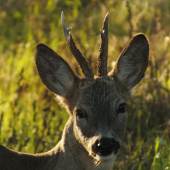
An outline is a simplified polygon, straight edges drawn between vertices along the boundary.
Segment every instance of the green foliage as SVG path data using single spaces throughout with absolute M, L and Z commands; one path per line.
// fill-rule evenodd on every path
M 115 164 L 113 169 L 130 170 L 166 170 L 170 169 L 170 63 L 170 24 L 169 20 L 170 16 L 170 1 L 164 0 L 145 0 L 141 1 L 129 0 L 128 9 L 126 0 L 121 1 L 117 0 L 73 0 L 37 0 L 9 0 L 11 1 L 1 0 L 0 3 L 0 74 L 0 142 L 6 146 L 15 150 L 32 153 L 46 151 L 54 147 L 61 137 L 63 128 L 68 118 L 65 109 L 61 108 L 55 100 L 55 96 L 45 89 L 39 78 L 34 61 L 35 46 L 39 43 L 45 43 L 53 49 L 68 62 L 73 69 L 80 75 L 82 75 L 66 44 L 62 29 L 60 15 L 64 10 L 67 26 L 73 26 L 72 34 L 76 43 L 91 64 L 93 72 L 97 72 L 96 64 L 100 42 L 100 31 L 105 14 L 109 11 L 109 41 L 108 62 L 110 70 L 120 52 L 129 39 L 129 35 L 142 32 L 150 39 L 150 58 L 149 67 L 144 78 L 137 87 L 131 100 L 128 109 L 129 116 L 127 126 L 126 134 Z M 130 17 L 129 10 L 133 13 Z

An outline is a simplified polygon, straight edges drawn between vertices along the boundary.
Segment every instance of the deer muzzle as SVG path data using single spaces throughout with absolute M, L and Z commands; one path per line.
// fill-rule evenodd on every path
M 120 146 L 119 142 L 117 141 L 113 138 L 108 138 L 104 137 L 100 139 L 97 139 L 93 146 L 92 145 L 93 152 L 99 155 L 100 156 L 108 156 L 112 154 L 112 153 L 117 154 L 118 150 L 119 150 Z

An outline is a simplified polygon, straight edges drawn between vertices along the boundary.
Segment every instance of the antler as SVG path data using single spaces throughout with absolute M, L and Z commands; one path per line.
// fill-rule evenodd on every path
M 76 46 L 72 38 L 70 31 L 73 28 L 71 27 L 67 28 L 65 22 L 64 14 L 62 10 L 61 16 L 62 24 L 64 33 L 66 40 L 67 43 L 71 51 L 75 57 L 80 66 L 82 71 L 85 76 L 86 77 L 90 78 L 94 78 L 93 72 L 92 71 L 88 63 L 82 54 Z
M 102 41 L 101 39 L 100 54 L 98 60 L 98 71 L 99 77 L 107 75 L 107 62 L 108 46 L 108 14 L 110 13 L 107 13 L 103 23 L 103 28 L 101 32 L 101 37 Z

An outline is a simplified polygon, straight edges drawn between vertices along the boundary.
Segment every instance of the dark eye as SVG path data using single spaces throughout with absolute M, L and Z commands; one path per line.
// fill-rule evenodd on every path
M 77 119 L 86 118 L 87 117 L 86 113 L 81 110 L 76 110 L 76 117 Z
M 118 113 L 122 113 L 126 112 L 126 103 L 122 103 L 124 104 L 120 104 L 117 111 Z

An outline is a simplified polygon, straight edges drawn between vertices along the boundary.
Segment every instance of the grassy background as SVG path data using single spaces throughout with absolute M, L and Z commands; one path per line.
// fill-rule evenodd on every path
M 72 33 L 74 40 L 83 53 L 91 64 L 93 72 L 97 73 L 96 62 L 99 54 L 100 36 L 100 32 L 105 14 L 109 11 L 109 45 L 108 60 L 109 70 L 111 69 L 114 62 L 124 46 L 129 40 L 131 36 L 139 32 L 143 32 L 150 41 L 150 62 L 145 77 L 137 87 L 128 107 L 129 117 L 125 136 L 122 147 L 118 155 L 117 160 L 113 168 L 119 170 L 166 170 L 170 169 L 170 1 L 164 0 L 130 0 L 128 4 L 126 0 L 40 0 L 1 0 L 0 3 L 0 143 L 15 150 L 20 151 L 34 153 L 46 151 L 54 147 L 61 137 L 62 130 L 68 118 L 66 111 L 58 105 L 53 94 L 46 90 L 39 77 L 36 68 L 34 60 L 35 48 L 38 43 L 43 43 L 47 45 L 64 58 L 79 75 L 82 75 L 75 60 L 66 44 L 62 29 L 60 16 L 62 11 L 64 11 L 67 26 L 73 26 Z

